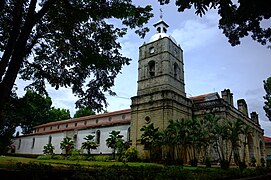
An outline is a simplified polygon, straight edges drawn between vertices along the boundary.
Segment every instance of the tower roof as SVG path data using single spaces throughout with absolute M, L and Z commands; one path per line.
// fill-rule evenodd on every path
M 167 28 L 170 26 L 163 20 L 161 18 L 158 22 L 153 25 L 156 29 L 156 34 L 155 34 L 150 38 L 149 42 L 153 42 L 157 40 L 162 38 L 167 37 L 172 40 L 175 44 L 177 44 L 176 40 L 171 36 L 168 34 L 167 33 Z

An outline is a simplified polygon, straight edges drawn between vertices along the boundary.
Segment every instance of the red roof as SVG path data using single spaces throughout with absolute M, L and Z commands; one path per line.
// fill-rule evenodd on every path
M 271 142 L 271 138 L 266 136 L 264 136 L 264 141 L 267 142 Z

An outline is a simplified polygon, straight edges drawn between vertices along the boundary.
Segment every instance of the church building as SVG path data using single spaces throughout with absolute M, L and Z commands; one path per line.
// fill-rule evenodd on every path
M 253 132 L 248 138 L 248 143 L 247 150 L 250 158 L 254 156 L 259 163 L 261 158 L 265 158 L 265 151 L 263 135 L 264 133 L 259 123 L 258 114 L 255 112 L 248 113 L 248 108 L 245 99 L 239 99 L 237 102 L 238 108 L 234 107 L 233 96 L 229 89 L 222 90 L 220 94 L 216 92 L 187 98 L 185 91 L 183 50 L 174 38 L 167 33 L 168 24 L 162 19 L 153 25 L 157 31 L 148 42 L 144 43 L 139 49 L 138 71 L 137 92 L 136 96 L 131 98 L 131 109 L 121 110 L 113 112 L 47 123 L 34 127 L 34 131 L 30 134 L 24 135 L 14 138 L 15 153 L 30 154 L 43 154 L 43 146 L 49 143 L 55 146 L 55 154 L 61 154 L 60 143 L 64 137 L 70 137 L 74 139 L 76 149 L 80 149 L 85 137 L 90 134 L 95 135 L 95 140 L 99 145 L 97 149 L 92 151 L 93 154 L 109 154 L 113 151 L 106 146 L 106 140 L 112 130 L 119 131 L 124 136 L 124 140 L 130 142 L 131 146 L 138 150 L 140 159 L 148 158 L 147 151 L 140 142 L 142 131 L 139 130 L 144 126 L 151 123 L 160 130 L 165 129 L 168 125 L 170 120 L 197 118 L 201 118 L 207 113 L 212 113 L 216 116 L 228 120 L 239 119 L 253 128 Z

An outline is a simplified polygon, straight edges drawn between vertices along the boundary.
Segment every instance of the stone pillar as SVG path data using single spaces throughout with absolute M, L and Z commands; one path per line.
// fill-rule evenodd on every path
M 233 106 L 233 93 L 230 92 L 230 89 L 223 89 L 225 90 L 221 91 L 222 98 L 229 104 L 232 106 Z
M 259 123 L 258 114 L 255 112 L 251 112 L 250 114 L 251 120 L 257 123 L 258 125 Z

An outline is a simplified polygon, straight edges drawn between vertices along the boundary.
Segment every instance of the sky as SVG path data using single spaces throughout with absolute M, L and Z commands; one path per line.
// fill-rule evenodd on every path
M 113 111 L 130 108 L 131 102 L 130 98 L 136 95 L 137 89 L 137 75 L 138 49 L 144 42 L 148 42 L 151 36 L 155 34 L 155 30 L 153 24 L 159 21 L 160 11 L 162 7 L 163 15 L 163 20 L 169 25 L 168 34 L 174 37 L 183 50 L 184 60 L 185 89 L 187 97 L 195 96 L 212 92 L 218 92 L 221 96 L 221 91 L 225 89 L 230 89 L 234 96 L 235 108 L 237 99 L 245 99 L 247 103 L 249 112 L 256 111 L 259 115 L 261 127 L 264 129 L 265 135 L 271 137 L 271 121 L 268 120 L 263 109 L 265 92 L 263 88 L 263 81 L 271 76 L 271 50 L 254 41 L 249 37 L 241 39 L 241 45 L 233 47 L 229 44 L 227 39 L 218 27 L 219 16 L 217 15 L 217 11 L 213 10 L 207 12 L 205 16 L 201 17 L 195 15 L 194 10 L 188 10 L 182 13 L 178 12 L 173 0 L 171 4 L 160 6 L 157 0 L 135 0 L 134 3 L 140 5 L 152 5 L 154 17 L 149 22 L 146 26 L 150 28 L 150 33 L 149 31 L 143 40 L 131 30 L 127 32 L 127 35 L 118 41 L 122 44 L 122 54 L 132 59 L 130 65 L 123 67 L 122 72 L 115 80 L 115 86 L 111 89 L 116 92 L 118 96 L 106 96 L 109 104 L 107 111 Z M 72 116 L 76 110 L 75 105 L 76 97 L 72 95 L 71 89 L 67 89 L 61 88 L 57 90 L 48 86 L 48 91 L 55 107 L 69 109 Z M 23 89 L 25 82 L 18 80 L 17 84 L 19 88 L 18 92 L 19 96 L 24 94 Z

